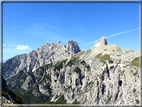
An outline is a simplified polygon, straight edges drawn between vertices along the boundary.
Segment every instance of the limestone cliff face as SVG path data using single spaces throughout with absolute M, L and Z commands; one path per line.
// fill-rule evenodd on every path
M 1 90 L 2 93 L 1 93 L 0 99 L 1 99 L 1 102 L 0 103 L 1 103 L 1 106 L 3 103 L 7 103 L 7 104 L 23 104 L 23 102 L 22 99 L 10 90 L 9 90 L 6 82 L 2 75 L 2 77 L 0 72 L 0 80 L 1 80 L 1 83 L 2 83 Z M 1 102 L 2 102 L 2 103 Z
M 101 41 L 103 45 L 107 45 L 107 41 L 105 37 L 103 37 L 102 36 Z
M 77 42 L 73 40 L 69 40 L 67 45 L 66 46 L 66 50 L 73 54 L 75 54 L 81 51 L 81 48 L 79 47 Z
M 4 78 L 3 77 L 2 75 L 2 89 L 3 89 L 7 92 L 8 91 L 8 87 Z
M 37 49 L 36 51 L 34 50 L 31 52 L 30 52 L 27 54 L 18 55 L 14 57 L 7 60 L 3 65 L 3 75 L 5 79 L 16 74 L 20 71 L 23 70 L 24 72 L 28 72 L 30 71 L 34 72 L 37 68 L 46 64 L 52 63 L 60 60 L 68 58 L 68 57 L 81 51 L 80 46 L 79 48 L 78 43 L 72 40 L 70 40 L 67 45 L 68 46 L 63 46 L 60 41 L 57 43 L 52 42 L 50 45 L 47 41 L 47 43 Z
M 126 105 L 141 105 L 140 84 L 140 79 L 141 77 L 140 72 L 139 61 L 141 57 L 140 56 L 139 52 L 124 49 L 114 44 L 115 45 L 101 45 L 96 48 L 93 48 L 89 50 L 80 52 L 67 58 L 67 59 L 62 60 L 42 66 L 30 74 L 21 73 L 21 75 L 15 75 L 12 79 L 12 77 L 7 80 L 8 86 L 15 92 L 20 93 L 21 98 L 27 103 L 39 103 L 36 98 L 46 98 L 45 102 L 50 99 L 50 101 L 57 102 L 61 100 L 65 102 L 70 104 L 75 103 L 85 104 L 104 105 L 108 104 L 119 105 L 117 104 Z M 33 100 L 26 100 L 27 97 Z M 20 81 L 17 84 L 16 81 Z M 16 80 L 13 78 L 18 78 Z M 51 44 L 54 46 L 54 43 Z M 106 44 L 105 42 L 102 43 Z M 46 95 L 43 97 L 41 96 Z

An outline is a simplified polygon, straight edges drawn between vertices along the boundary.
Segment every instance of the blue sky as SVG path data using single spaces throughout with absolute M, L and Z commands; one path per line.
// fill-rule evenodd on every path
M 3 3 L 3 59 L 8 59 L 17 55 L 30 52 L 34 49 L 35 50 L 47 42 L 51 43 L 61 41 L 62 45 L 66 45 L 69 40 L 75 40 L 83 50 L 87 50 L 93 47 L 93 45 L 96 43 L 88 44 L 99 39 L 102 37 L 107 37 L 111 35 L 131 30 L 139 27 L 139 3 Z M 136 30 L 122 34 L 117 35 L 107 39 L 108 45 L 112 44 L 116 44 L 121 47 L 127 49 L 131 49 L 139 52 L 139 29 Z

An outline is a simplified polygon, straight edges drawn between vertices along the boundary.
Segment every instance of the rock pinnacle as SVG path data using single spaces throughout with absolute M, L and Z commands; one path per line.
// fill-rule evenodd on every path
M 101 38 L 101 42 L 103 45 L 107 45 L 107 41 L 105 37 L 103 37 Z

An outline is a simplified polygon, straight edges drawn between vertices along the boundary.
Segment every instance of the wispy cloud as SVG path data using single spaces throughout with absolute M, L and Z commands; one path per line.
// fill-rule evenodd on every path
M 90 43 L 83 45 L 86 46 L 92 44 L 95 42 L 99 41 L 100 40 L 102 39 L 97 39 L 99 40 L 96 40 Z
M 3 46 L 6 46 L 4 43 Z
M 6 46 L 11 47 L 17 47 L 14 49 L 19 50 L 31 50 L 32 48 L 27 45 L 16 45 L 10 44 Z M 8 50 L 12 50 L 13 49 L 7 48 L 4 49 L 10 51 Z
M 29 34 L 31 36 L 35 36 L 33 37 L 37 36 L 36 37 L 41 39 L 44 40 L 46 39 L 44 38 L 48 38 L 49 41 L 49 39 L 56 40 L 67 41 L 65 37 L 62 36 L 62 35 L 64 31 L 62 28 L 47 24 L 38 24 L 34 23 L 32 24 L 28 27 L 23 30 L 23 33 Z
M 18 45 L 13 45 L 9 44 L 8 47 L 11 47 L 16 46 Z
M 112 37 L 126 33 L 134 31 L 139 29 L 141 28 L 136 28 L 131 30 L 130 30 L 118 33 L 105 37 L 105 38 L 109 38 Z M 85 46 L 89 45 L 100 40 L 101 40 L 101 38 L 99 39 L 94 41 L 90 43 L 83 45 Z
M 134 31 L 138 29 L 139 29 L 141 28 L 137 28 L 130 30 L 118 33 L 105 37 L 108 38 L 118 35 L 130 32 Z
M 9 51 L 13 50 L 9 48 L 4 48 L 4 50 Z
M 17 45 L 16 49 L 19 50 L 30 50 L 31 48 L 27 45 L 23 46 L 25 45 Z

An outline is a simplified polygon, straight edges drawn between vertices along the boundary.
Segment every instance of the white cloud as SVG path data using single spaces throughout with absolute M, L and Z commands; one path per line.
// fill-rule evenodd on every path
M 25 45 L 17 45 L 16 49 L 19 50 L 25 50 L 32 49 L 27 45 L 23 46 Z
M 8 45 L 8 47 L 12 47 L 17 45 Z
M 8 48 L 4 48 L 4 50 L 5 50 L 9 51 L 13 49 Z
M 30 50 L 31 48 L 27 45 L 16 45 L 10 44 L 8 45 L 7 46 L 9 47 L 16 47 L 17 50 Z M 9 51 L 13 49 L 8 48 L 4 48 L 5 51 Z M 5 44 L 2 45 L 5 46 L 6 46 Z

